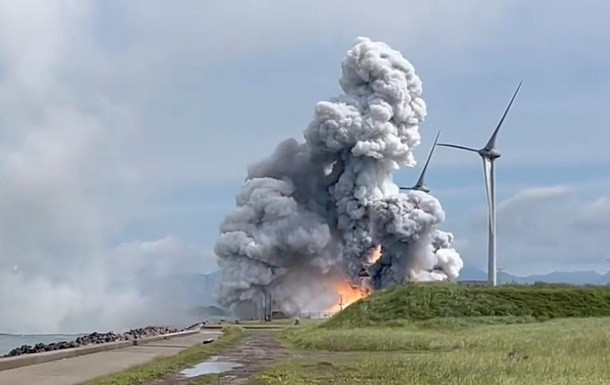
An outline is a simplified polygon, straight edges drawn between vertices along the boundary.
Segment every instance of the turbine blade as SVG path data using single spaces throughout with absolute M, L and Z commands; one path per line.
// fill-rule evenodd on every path
M 435 140 L 428 155 L 426 162 L 422 170 L 418 180 L 415 186 L 420 186 L 420 187 L 424 185 L 424 180 L 426 171 L 428 167 L 430 161 L 433 154 L 439 138 L 441 131 L 439 130 L 435 138 Z
M 463 146 L 450 144 L 444 143 L 438 143 L 437 145 L 439 146 L 450 147 L 465 150 L 473 152 L 478 152 L 478 150 L 476 149 Z
M 489 150 L 491 150 L 495 148 L 496 137 L 497 137 L 500 128 L 512 105 L 514 100 L 515 100 L 516 96 L 520 89 L 522 84 L 522 80 L 518 85 L 508 105 L 497 126 L 489 140 L 485 146 L 484 149 Z

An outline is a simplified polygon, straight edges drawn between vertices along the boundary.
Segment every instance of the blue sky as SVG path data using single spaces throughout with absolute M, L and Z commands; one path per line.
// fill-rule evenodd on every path
M 604 151 L 605 104 L 610 80 L 605 70 L 610 59 L 604 52 L 608 31 L 602 16 L 607 6 L 593 2 L 567 7 L 548 2 L 530 3 L 468 2 L 459 11 L 448 3 L 436 2 L 429 6 L 384 2 L 375 7 L 355 2 L 342 22 L 331 25 L 348 6 L 329 6 L 327 18 L 301 11 L 301 23 L 279 22 L 278 31 L 291 37 L 285 41 L 265 34 L 274 19 L 252 21 L 250 26 L 272 41 L 250 41 L 227 25 L 231 31 L 219 38 L 226 44 L 227 54 L 213 44 L 211 64 L 189 63 L 184 71 L 165 84 L 170 95 L 178 96 L 179 105 L 163 106 L 167 98 L 153 102 L 155 109 L 180 111 L 186 148 L 212 151 L 205 158 L 213 167 L 201 163 L 195 183 L 173 184 L 163 197 L 170 213 L 163 220 L 165 232 L 180 231 L 182 238 L 208 246 L 213 244 L 216 233 L 199 229 L 216 226 L 230 207 L 248 164 L 270 153 L 280 138 L 299 137 L 310 120 L 315 102 L 336 94 L 340 60 L 358 34 L 385 41 L 401 51 L 415 66 L 423 81 L 429 117 L 422 127 L 423 143 L 417 154 L 420 159 L 426 153 L 437 129 L 443 129 L 443 138 L 477 146 L 486 142 L 519 79 L 525 83 L 498 142 L 504 154 L 498 165 L 499 200 L 506 200 L 527 189 L 561 186 L 573 189 L 555 204 L 585 207 L 608 194 L 610 157 Z M 429 182 L 447 210 L 447 229 L 455 233 L 464 246 L 463 255 L 466 262 L 484 267 L 484 231 L 475 225 L 484 215 L 484 200 L 480 160 L 467 155 L 440 148 L 432 166 Z M 518 273 L 539 272 L 551 269 L 605 269 L 603 239 L 595 256 L 569 255 L 579 248 L 568 249 L 560 259 L 552 249 L 536 263 L 536 255 L 511 256 L 511 242 L 519 242 L 518 236 L 500 233 L 501 264 Z M 397 182 L 411 183 L 418 171 L 406 170 L 396 173 Z M 191 202 L 197 213 L 183 214 L 185 202 Z M 298 18 L 281 7 L 276 17 Z M 217 144 L 219 152 L 204 145 L 207 140 Z M 576 228 L 572 234 L 558 234 L 580 238 Z M 395 12 L 404 16 L 386 14 L 382 10 Z M 176 140 L 167 140 L 166 145 L 173 146 Z M 176 200 L 183 200 L 179 207 L 173 206 Z
M 0 225 L 0 269 L 21 285 L 37 280 L 69 312 L 75 312 L 73 299 L 99 288 L 77 277 L 89 270 L 112 276 L 129 268 L 139 271 L 153 259 L 168 272 L 209 272 L 216 268 L 212 250 L 221 220 L 232 207 L 248 165 L 271 153 L 278 142 L 291 136 L 301 139 L 317 101 L 337 95 L 341 60 L 358 35 L 386 42 L 412 62 L 423 82 L 428 115 L 421 129 L 423 141 L 415 156 L 422 161 L 438 128 L 444 140 L 481 147 L 495 126 L 518 81 L 525 82 L 498 140 L 503 156 L 498 162 L 499 234 L 499 265 L 516 274 L 537 273 L 553 270 L 608 269 L 610 254 L 610 154 L 607 150 L 610 99 L 608 2 L 498 1 L 296 1 L 218 2 L 187 0 L 179 1 L 59 0 L 32 7 L 20 2 L 0 1 Z M 456 234 L 456 244 L 466 264 L 485 267 L 484 192 L 480 159 L 439 147 L 431 165 L 428 184 L 444 206 L 448 218 L 443 228 Z M 411 185 L 420 169 L 397 171 L 396 182 Z

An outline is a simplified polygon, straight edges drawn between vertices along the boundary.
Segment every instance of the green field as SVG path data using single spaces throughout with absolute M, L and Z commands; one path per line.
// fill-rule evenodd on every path
M 468 385 L 520 384 L 543 385 L 610 384 L 610 288 L 579 288 L 544 286 L 487 288 L 425 285 L 403 287 L 379 294 L 349 307 L 325 324 L 286 329 L 281 338 L 287 344 L 304 352 L 301 359 L 286 363 L 259 375 L 252 383 L 257 385 L 328 384 L 445 384 Z

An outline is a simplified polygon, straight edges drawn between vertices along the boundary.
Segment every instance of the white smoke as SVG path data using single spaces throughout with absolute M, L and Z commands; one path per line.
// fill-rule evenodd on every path
M 23 266 L 10 266 L 0 261 L 0 330 L 4 333 L 46 333 L 85 332 L 105 330 L 120 330 L 152 324 L 170 324 L 180 327 L 196 321 L 187 312 L 187 308 L 199 305 L 203 292 L 194 291 L 195 284 L 183 281 L 203 258 L 199 250 L 189 247 L 172 236 L 150 242 L 135 241 L 123 243 L 110 250 L 100 250 L 100 255 L 86 255 L 90 260 L 84 261 L 68 256 L 64 258 L 77 266 L 63 269 L 61 264 L 55 269 L 40 263 L 25 261 Z
M 184 279 L 206 268 L 206 251 L 169 236 L 151 235 L 138 224 L 154 227 L 155 211 L 160 205 L 150 197 L 166 190 L 159 185 L 177 185 L 176 168 L 158 166 L 174 156 L 159 151 L 154 136 L 167 130 L 165 123 L 146 125 L 146 132 L 141 130 L 141 120 L 146 118 L 142 101 L 158 83 L 142 71 L 145 54 L 139 45 L 126 44 L 125 50 L 108 49 L 113 31 L 124 29 L 103 27 L 109 21 L 114 25 L 116 17 L 89 0 L 57 0 L 29 6 L 22 2 L 0 1 L 0 171 L 0 333 L 62 333 L 119 330 L 155 323 L 185 326 L 193 321 L 185 309 L 201 305 L 207 293 L 200 289 L 202 281 Z M 172 56 L 175 47 L 158 42 L 154 51 L 165 58 L 171 56 L 180 64 L 193 58 Z M 174 65 L 167 68 L 146 66 L 147 70 L 158 75 L 176 70 Z M 177 98 L 174 92 L 155 92 L 167 100 Z M 150 241 L 130 240 L 135 226 L 137 233 Z M 148 155 L 140 153 L 142 142 Z M 166 226 L 156 226 L 154 232 L 161 230 Z
M 419 126 L 427 113 L 422 97 L 422 84 L 412 65 L 398 52 L 381 42 L 359 37 L 343 61 L 340 84 L 345 94 L 317 104 L 313 121 L 304 133 L 305 143 L 290 139 L 280 144 L 273 156 L 250 168 L 243 191 L 237 198 L 237 208 L 224 220 L 215 250 L 224 276 L 217 294 L 221 302 L 230 305 L 254 299 L 263 291 L 272 293 L 275 304 L 290 312 L 324 303 L 325 293 L 333 292 L 332 282 L 349 279 L 356 283 L 358 273 L 367 266 L 368 257 L 377 245 L 382 245 L 383 257 L 370 270 L 374 287 L 380 288 L 410 280 L 439 280 L 457 277 L 462 266 L 459 254 L 451 248 L 452 235 L 435 229 L 445 218 L 439 201 L 426 193 L 414 192 L 404 195 L 393 182 L 391 173 L 402 167 L 415 165 L 413 150 L 420 142 Z
M 376 243 L 381 244 L 384 250 L 382 259 L 371 269 L 374 273 L 372 277 L 373 285 L 378 288 L 384 287 L 392 283 L 401 283 L 406 278 L 411 281 L 436 281 L 456 278 L 464 264 L 458 254 L 451 246 L 453 235 L 434 228 L 444 220 L 444 213 L 437 199 L 426 193 L 418 191 L 412 191 L 407 194 L 395 195 L 378 200 L 372 208 L 373 218 L 377 236 Z

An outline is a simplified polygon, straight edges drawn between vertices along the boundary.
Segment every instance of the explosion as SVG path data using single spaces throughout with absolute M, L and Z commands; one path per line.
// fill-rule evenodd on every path
M 342 74 L 339 82 L 344 94 L 317 104 L 312 121 L 304 132 L 305 143 L 290 138 L 279 144 L 272 156 L 250 167 L 242 190 L 236 199 L 236 207 L 223 221 L 215 249 L 223 276 L 217 294 L 220 305 L 239 307 L 254 302 L 263 292 L 272 295 L 274 307 L 289 314 L 335 307 L 337 295 L 346 304 L 368 294 L 371 289 L 379 289 L 409 281 L 454 279 L 463 265 L 459 255 L 451 246 L 453 236 L 436 228 L 444 219 L 444 213 L 437 199 L 426 193 L 415 190 L 403 195 L 392 180 L 392 173 L 401 167 L 414 167 L 413 149 L 420 144 L 419 126 L 427 113 L 422 97 L 422 84 L 413 67 L 400 53 L 381 42 L 359 37 L 342 62 Z
M 346 281 L 333 286 L 336 294 L 339 299 L 338 303 L 330 308 L 328 311 L 329 313 L 334 314 L 338 313 L 346 307 L 357 301 L 370 295 L 370 291 L 361 288 L 353 285 Z
M 382 256 L 381 245 L 377 245 L 371 254 L 369 262 L 372 264 L 376 263 Z

